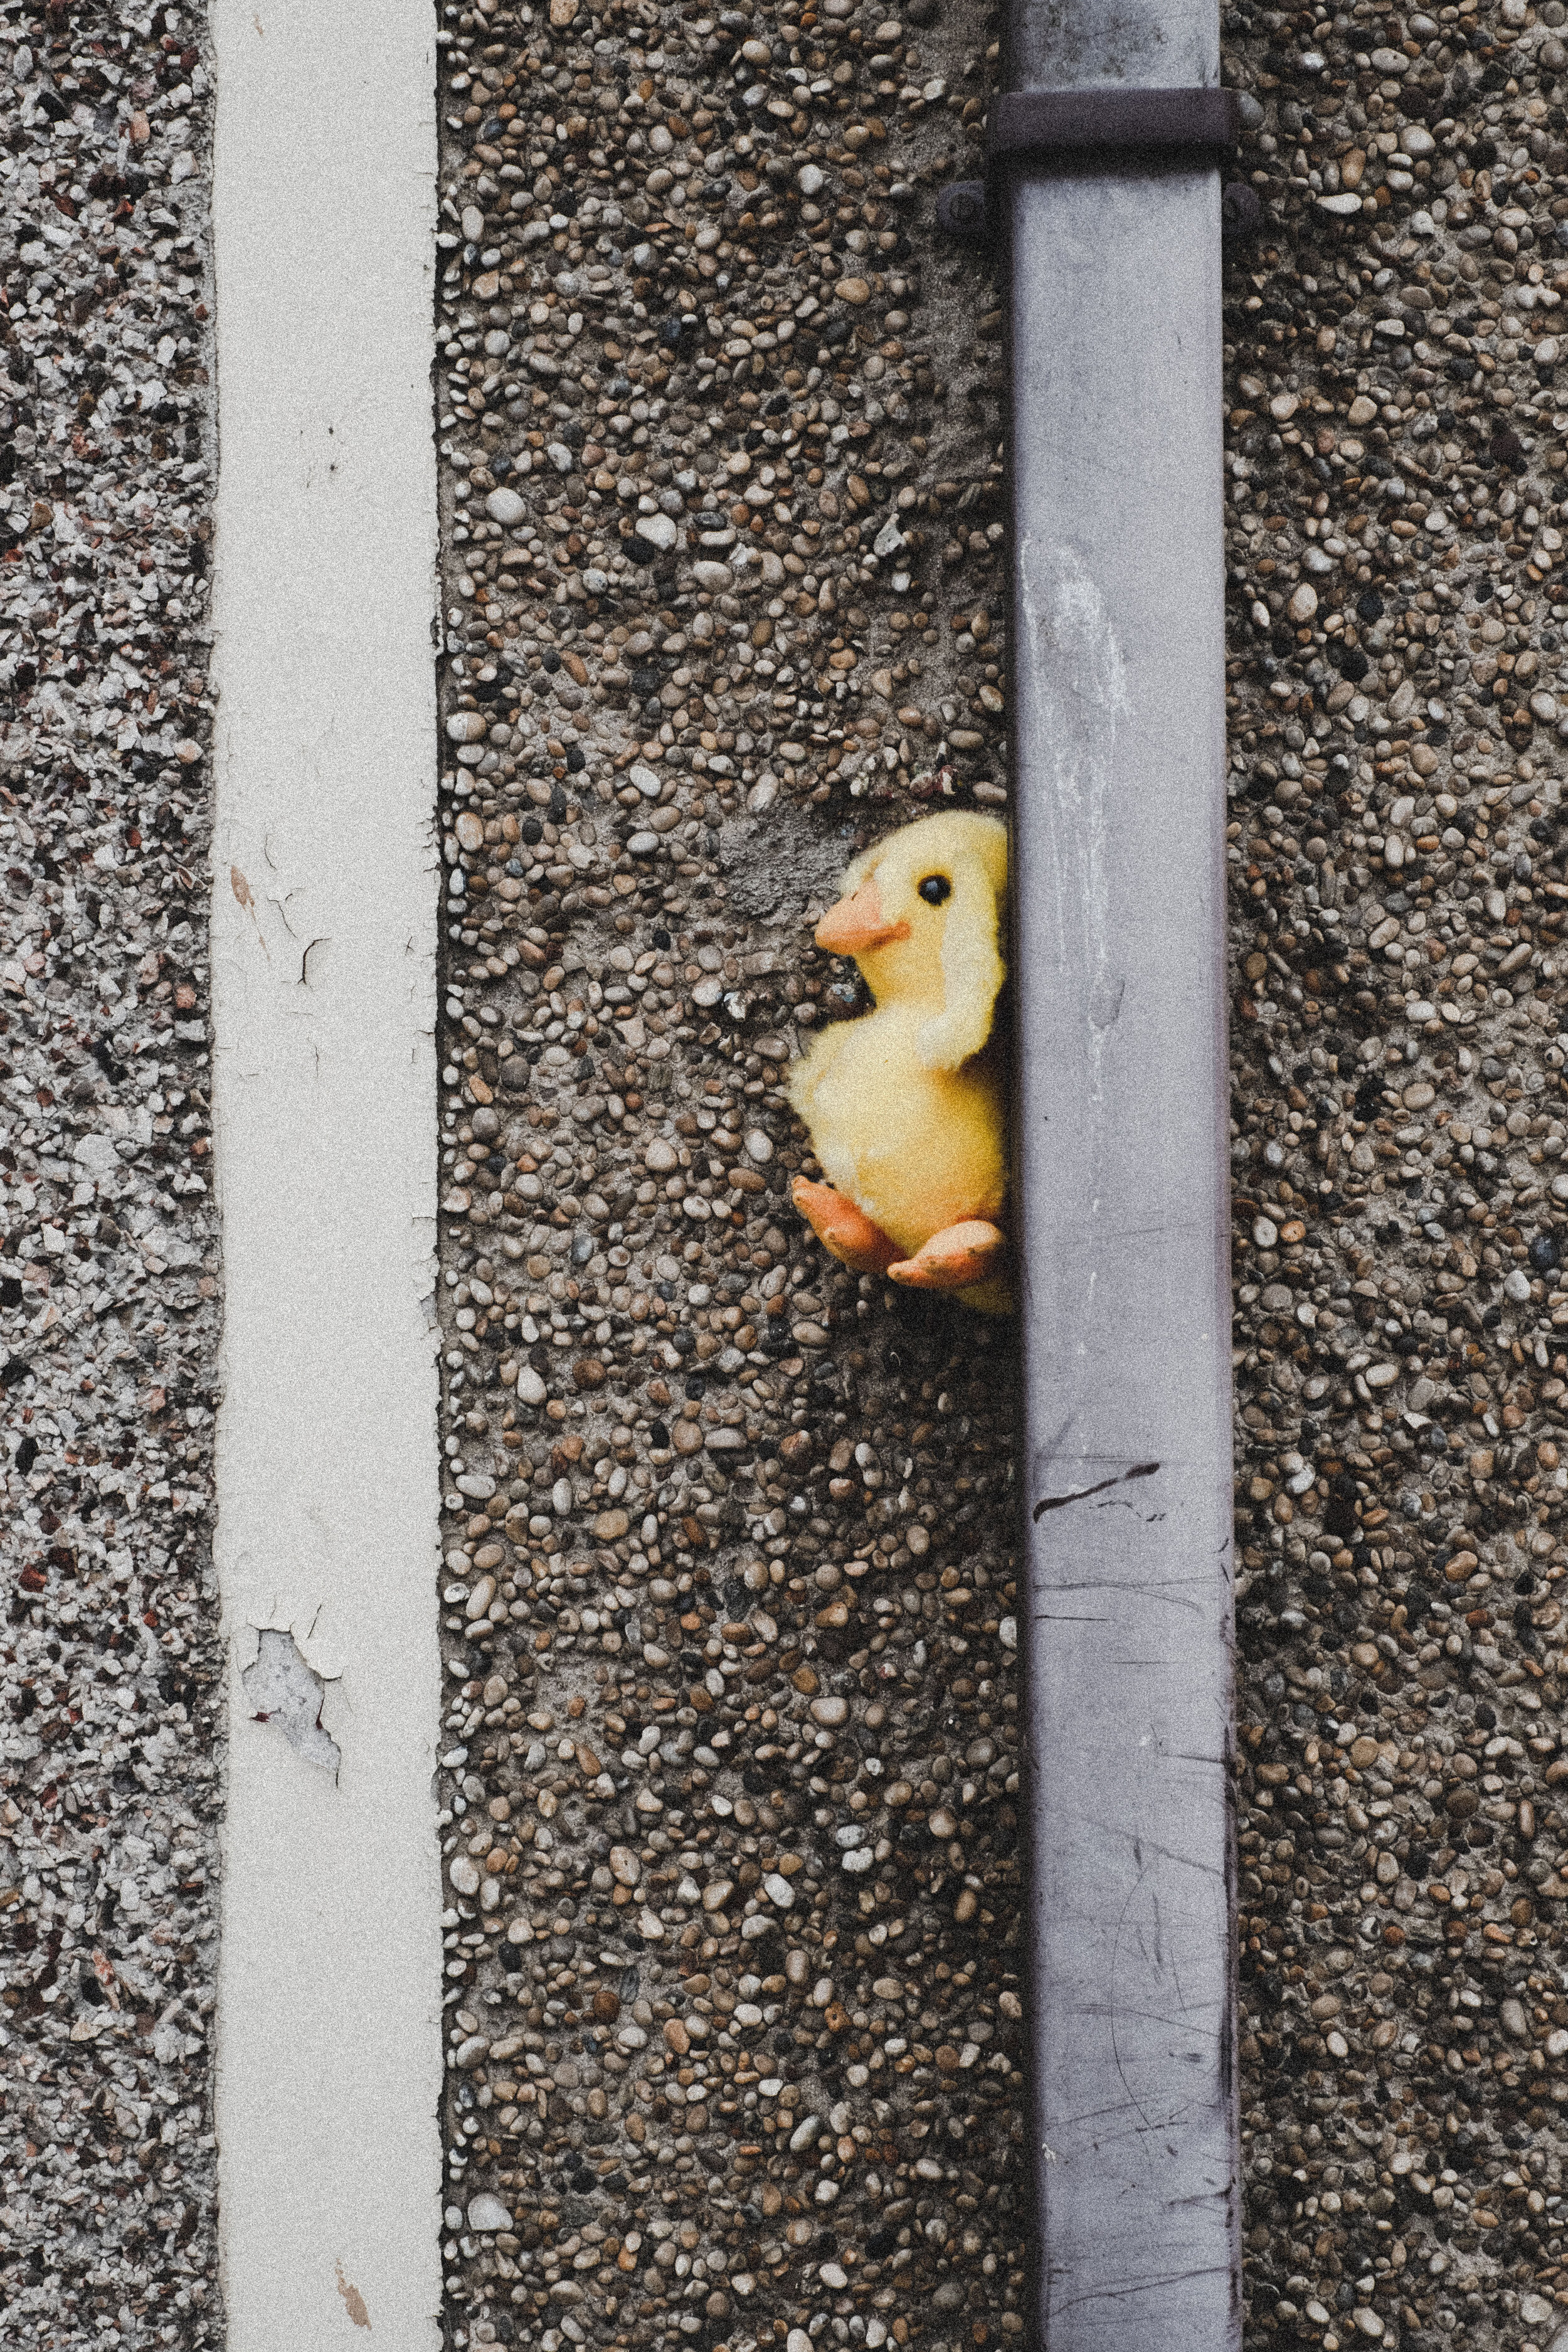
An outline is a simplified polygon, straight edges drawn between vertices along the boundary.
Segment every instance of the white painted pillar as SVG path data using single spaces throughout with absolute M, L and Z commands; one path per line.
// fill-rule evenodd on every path
M 217 1554 L 229 1663 L 229 1743 L 216 2094 L 228 2352 L 301 2352 L 371 2335 L 402 2352 L 438 2342 L 440 1892 L 432 1781 L 438 1717 L 437 1378 L 428 1316 L 436 1215 L 435 477 L 430 379 L 436 150 L 433 11 L 401 0 L 366 14 L 335 0 L 216 0 L 216 264 L 220 455 L 216 530 L 216 830 L 213 882 L 216 1144 L 226 1266 L 225 1390 L 217 1447 Z M 284 1629 L 327 1686 L 321 1720 L 286 1637 L 243 1679 L 265 1628 Z

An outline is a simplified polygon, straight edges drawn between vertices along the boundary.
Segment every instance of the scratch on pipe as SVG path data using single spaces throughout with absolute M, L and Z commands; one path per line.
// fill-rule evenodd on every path
M 1151 1838 L 1146 1831 L 1132 1835 L 1132 1860 L 1141 1876 L 1147 1874 L 1143 1856 L 1146 1847 L 1161 1857 L 1183 1868 L 1213 1876 L 1222 1876 L 1226 1865 L 1208 1861 L 1195 1854 L 1163 1844 Z M 1100 1822 L 1091 1816 L 1085 1816 L 1089 1825 L 1101 1830 L 1109 1839 L 1119 1834 L 1112 1824 Z
M 1139 1876 L 1128 1892 L 1113 1932 L 1109 1974 L 1110 1998 L 1106 2014 L 1114 2066 L 1130 2106 L 1135 2110 L 1143 2125 L 1151 2130 L 1158 2127 L 1136 2093 L 1123 2061 L 1119 2030 L 1116 1979 L 1128 1918 L 1133 1904 L 1142 1893 L 1146 1873 L 1141 1866 Z M 1155 1905 L 1156 1933 L 1158 1926 L 1158 1901 Z
M 1089 1578 L 1063 1578 L 1052 1581 L 1048 1590 L 1056 1596 L 1082 1592 L 1112 1594 L 1121 1592 L 1169 1601 L 1172 1605 L 1191 1609 L 1200 1606 L 1200 1600 L 1187 1598 L 1183 1589 L 1190 1585 L 1201 1595 L 1208 1590 L 1208 1579 L 1196 1577 L 1173 1577 L 1144 1582 L 1136 1580 L 1099 1575 Z
M 330 940 L 325 934 L 311 940 L 305 947 L 302 952 L 300 964 L 300 985 L 303 986 L 308 985 L 309 977 L 308 971 L 309 959 L 315 947 L 330 943 Z
M 1208 2264 L 1155 2274 L 1142 2280 L 1131 2280 L 1124 2284 L 1094 2287 L 1080 2294 L 1052 2298 L 1051 2311 L 1057 2316 L 1083 2306 L 1109 2301 L 1121 2301 L 1194 2282 L 1205 2277 L 1230 2275 L 1228 2264 Z
M 1104 1479 L 1089 1486 L 1060 1496 L 1043 1498 L 1035 1505 L 1032 1517 L 1037 1524 L 1048 1513 L 1107 1491 L 1123 1484 L 1145 1478 L 1156 1474 L 1162 1465 L 1159 1462 L 1149 1462 L 1132 1465 L 1118 1476 Z

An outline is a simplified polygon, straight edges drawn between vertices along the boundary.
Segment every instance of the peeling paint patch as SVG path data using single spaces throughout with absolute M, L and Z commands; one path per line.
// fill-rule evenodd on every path
M 320 1722 L 327 1684 L 307 1663 L 290 1633 L 278 1628 L 258 1629 L 258 1655 L 242 1675 L 242 1685 L 255 1720 L 277 1723 L 288 1741 L 305 1759 L 336 1775 L 341 1762 L 340 1748 Z
M 338 2291 L 342 2299 L 348 2316 L 356 2326 L 370 2331 L 371 2324 L 367 2308 L 363 2297 L 356 2287 L 345 2279 L 341 2261 L 336 2266 L 336 2277 Z
M 1019 551 L 1019 579 L 1026 627 L 1023 655 L 1030 664 L 1038 743 L 1047 748 L 1043 774 L 1064 852 L 1058 860 L 1056 942 L 1058 967 L 1087 977 L 1086 1005 L 1096 1052 L 1096 1095 L 1099 1087 L 1099 1048 L 1121 1014 L 1126 975 L 1109 967 L 1111 933 L 1107 831 L 1109 797 L 1115 778 L 1118 730 L 1131 710 L 1126 663 L 1104 590 L 1072 545 L 1025 536 Z

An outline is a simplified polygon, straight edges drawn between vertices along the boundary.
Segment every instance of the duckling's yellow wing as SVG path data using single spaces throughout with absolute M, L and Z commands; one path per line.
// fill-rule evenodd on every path
M 807 1125 L 825 1175 L 909 1255 L 933 1234 L 965 1217 L 995 1218 L 1006 1192 L 1001 1093 L 984 1056 L 951 1071 L 931 1071 L 921 1057 L 918 1017 L 885 1009 L 825 1033 L 791 1075 L 790 1098 Z
M 792 1107 L 810 1129 L 814 1128 L 817 1096 L 841 1055 L 845 1035 L 853 1024 L 836 1023 L 816 1035 L 811 1042 L 804 1055 L 790 1066 L 784 1087 Z

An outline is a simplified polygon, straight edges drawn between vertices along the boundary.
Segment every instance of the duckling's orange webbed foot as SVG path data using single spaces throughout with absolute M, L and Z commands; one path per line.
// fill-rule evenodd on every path
M 1006 1239 L 999 1228 L 987 1220 L 962 1220 L 931 1236 L 912 1258 L 893 1263 L 885 1269 L 889 1279 L 905 1286 L 942 1291 L 965 1289 L 991 1279 L 1000 1273 L 1007 1252 Z
M 898 1245 L 847 1198 L 829 1186 L 796 1177 L 792 1189 L 792 1200 L 830 1254 L 855 1272 L 885 1274 L 899 1255 Z

